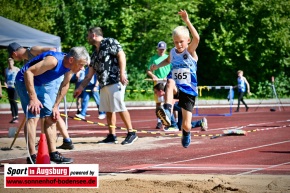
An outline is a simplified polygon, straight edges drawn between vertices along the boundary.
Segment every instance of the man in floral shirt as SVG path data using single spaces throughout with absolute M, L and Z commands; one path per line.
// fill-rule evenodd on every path
M 116 125 L 116 112 L 118 112 L 123 121 L 126 126 L 128 132 L 126 139 L 120 144 L 125 145 L 131 144 L 138 139 L 137 135 L 133 130 L 130 115 L 125 105 L 124 99 L 126 84 L 127 86 L 128 82 L 126 71 L 126 59 L 125 54 L 120 43 L 116 40 L 112 38 L 104 38 L 101 28 L 97 27 L 93 27 L 88 30 L 88 34 L 87 38 L 89 43 L 90 44 L 95 46 L 95 50 L 91 58 L 91 62 L 88 73 L 85 78 L 82 82 L 80 86 L 76 89 L 74 93 L 74 97 L 77 97 L 87 85 L 94 73 L 96 73 L 98 78 L 100 90 L 100 104 L 99 111 L 105 111 L 106 113 L 109 132 L 108 136 L 103 140 L 97 143 L 118 143 L 116 135 L 115 127 L 111 127 Z

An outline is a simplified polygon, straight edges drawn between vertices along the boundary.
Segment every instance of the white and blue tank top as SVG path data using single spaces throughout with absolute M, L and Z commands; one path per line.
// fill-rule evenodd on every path
M 197 96 L 198 94 L 197 79 L 197 73 L 196 75 L 197 67 L 197 62 L 186 49 L 181 53 L 177 53 L 175 48 L 172 48 L 170 52 L 171 65 L 172 67 L 170 72 L 167 77 L 169 79 L 174 79 L 177 87 L 183 92 L 193 96 Z
M 239 77 L 237 78 L 238 86 L 238 92 L 246 92 L 246 85 L 245 81 L 243 77 Z
M 5 69 L 6 79 L 6 83 L 9 89 L 10 88 L 14 88 L 14 84 L 16 76 L 19 70 L 19 68 L 15 67 L 12 69 L 7 68 Z

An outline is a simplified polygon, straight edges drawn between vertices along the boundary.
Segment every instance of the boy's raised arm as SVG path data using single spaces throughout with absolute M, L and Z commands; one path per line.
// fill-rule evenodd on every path
M 189 45 L 188 50 L 189 48 L 189 52 L 194 52 L 198 46 L 200 38 L 198 33 L 197 31 L 190 21 L 187 13 L 185 10 L 181 10 L 177 13 L 181 16 L 182 19 L 186 24 L 189 29 L 190 32 L 192 36 L 192 40 L 190 44 Z

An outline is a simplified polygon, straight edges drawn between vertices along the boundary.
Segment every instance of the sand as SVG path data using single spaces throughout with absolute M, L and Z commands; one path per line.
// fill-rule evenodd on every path
M 0 193 L 37 193 L 41 192 L 50 193 L 114 193 L 223 193 L 227 192 L 244 193 L 285 193 L 290 192 L 290 183 L 289 176 L 265 175 L 248 175 L 242 176 L 220 175 L 154 175 L 132 174 L 117 174 L 115 175 L 110 175 L 100 176 L 99 188 L 78 188 L 74 189 L 60 188 L 45 188 L 47 189 L 30 188 L 4 189 L 4 176 L 0 176 L 1 181 L 0 186 Z

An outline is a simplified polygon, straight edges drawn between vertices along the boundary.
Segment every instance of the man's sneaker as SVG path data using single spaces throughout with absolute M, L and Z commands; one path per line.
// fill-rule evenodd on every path
M 77 114 L 75 115 L 77 118 L 84 119 L 86 119 L 84 118 L 86 117 L 81 114 Z
M 170 114 L 169 110 L 165 109 L 162 107 L 158 107 L 156 110 L 156 115 L 161 121 L 163 125 L 167 126 L 167 127 L 171 125 L 171 112 Z
M 27 157 L 26 162 L 27 160 L 27 164 L 35 164 L 36 162 L 36 154 L 32 154 L 34 155 L 31 155 L 31 159 L 30 161 L 30 158 L 30 157 Z M 31 160 L 33 160 L 32 161 L 31 163 Z
M 185 149 L 186 148 L 190 145 L 191 139 L 191 133 L 189 132 L 184 131 L 184 129 L 182 129 L 182 137 L 181 142 L 182 140 L 182 145 Z
M 111 143 L 117 144 L 118 142 L 117 137 L 112 134 L 108 134 L 106 138 L 104 140 L 96 142 L 99 144 L 113 144 Z
M 50 153 L 50 161 L 55 163 L 58 164 L 68 164 L 73 163 L 73 159 L 71 158 L 66 158 L 62 156 L 59 152 L 53 152 L 55 153 Z
M 156 126 L 156 129 L 162 129 L 163 127 L 162 123 L 160 122 L 158 122 Z
M 57 149 L 66 149 L 70 150 L 74 149 L 74 144 L 73 146 L 72 141 L 68 142 L 63 142 L 63 144 L 62 145 L 57 147 Z
M 135 142 L 138 138 L 138 137 L 135 132 L 128 132 L 128 133 L 125 139 L 121 144 L 124 145 L 130 145 L 134 143 L 132 142 Z
M 207 131 L 208 127 L 207 120 L 204 116 L 201 121 L 201 131 Z
M 98 119 L 105 119 L 106 118 L 106 114 L 99 114 Z
M 175 127 L 173 127 L 169 126 L 171 127 L 166 127 L 165 126 L 164 131 L 169 132 L 178 132 L 179 130 L 177 126 Z

